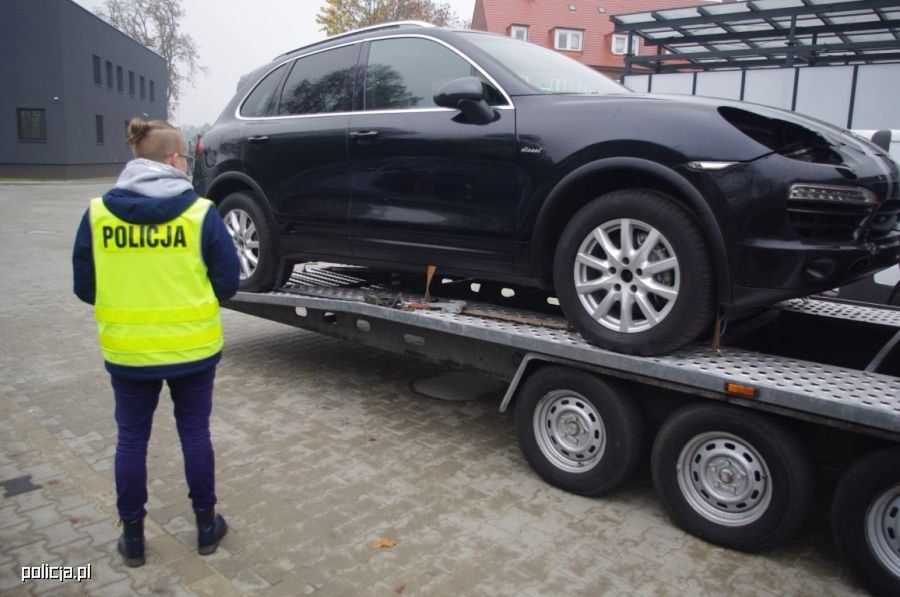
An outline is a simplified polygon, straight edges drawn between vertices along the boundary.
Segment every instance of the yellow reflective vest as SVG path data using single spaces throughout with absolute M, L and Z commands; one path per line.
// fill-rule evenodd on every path
M 201 252 L 202 226 L 207 212 L 213 205 L 211 201 L 199 198 L 185 211 L 172 221 L 158 224 L 133 224 L 120 219 L 106 208 L 101 197 L 91 200 L 90 216 L 96 283 L 95 317 L 97 322 L 101 349 L 106 361 L 119 365 L 141 367 L 184 363 L 212 357 L 222 349 L 223 339 L 218 305 Z

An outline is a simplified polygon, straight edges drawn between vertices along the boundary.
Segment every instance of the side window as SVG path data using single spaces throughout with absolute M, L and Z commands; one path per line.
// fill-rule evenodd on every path
M 433 97 L 436 90 L 447 81 L 475 74 L 474 68 L 459 55 L 437 42 L 418 38 L 398 38 L 371 42 L 370 46 L 365 87 L 365 110 L 428 108 L 434 107 Z
M 355 70 L 359 50 L 359 46 L 354 44 L 300 58 L 295 61 L 284 87 L 277 112 L 282 115 L 300 115 L 350 111 L 352 107 L 352 74 Z
M 267 115 L 274 96 L 287 65 L 282 65 L 266 76 L 255 88 L 245 100 L 240 110 L 240 115 L 244 117 L 262 117 Z

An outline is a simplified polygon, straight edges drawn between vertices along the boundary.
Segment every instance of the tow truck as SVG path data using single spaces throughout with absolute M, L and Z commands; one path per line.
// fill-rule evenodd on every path
M 832 531 L 840 552 L 863 583 L 876 594 L 900 594 L 900 308 L 823 297 L 785 301 L 738 322 L 719 322 L 711 342 L 696 343 L 666 356 L 644 357 L 613 353 L 590 345 L 568 326 L 552 296 L 533 290 L 474 280 L 401 274 L 330 264 L 297 265 L 284 285 L 268 293 L 240 292 L 224 305 L 230 309 L 377 348 L 477 372 L 508 383 L 499 411 L 513 407 L 518 444 L 533 470 L 548 483 L 579 495 L 599 496 L 623 485 L 645 455 L 645 442 L 651 442 L 650 468 L 656 491 L 675 523 L 686 531 L 715 544 L 744 551 L 763 551 L 797 532 L 817 495 L 816 475 L 830 472 L 835 481 L 830 503 Z

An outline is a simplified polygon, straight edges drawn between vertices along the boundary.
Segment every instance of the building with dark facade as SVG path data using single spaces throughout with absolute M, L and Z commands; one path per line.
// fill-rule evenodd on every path
M 0 177 L 59 178 L 85 178 L 117 174 L 132 155 L 125 141 L 127 123 L 131 118 L 164 119 L 166 114 L 166 63 L 162 57 L 69 0 L 3 0 L 0 6 L 0 76 Z

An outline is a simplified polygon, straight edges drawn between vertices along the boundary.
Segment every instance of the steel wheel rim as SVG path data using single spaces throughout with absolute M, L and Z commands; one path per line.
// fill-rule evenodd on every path
M 688 442 L 679 455 L 677 466 L 677 476 L 679 488 L 691 508 L 708 521 L 724 526 L 737 527 L 751 524 L 762 517 L 771 502 L 772 492 L 771 476 L 767 465 L 753 446 L 735 435 L 723 432 L 708 432 L 697 435 Z
M 670 313 L 677 299 L 681 282 L 679 262 L 670 242 L 659 230 L 640 220 L 622 218 L 608 221 L 590 231 L 581 244 L 575 257 L 574 270 L 575 290 L 583 307 L 592 318 L 605 328 L 622 333 L 637 333 L 646 331 L 661 323 Z
M 545 458 L 560 470 L 571 473 L 584 473 L 595 467 L 600 461 L 605 451 L 607 437 L 601 417 L 595 406 L 578 393 L 566 390 L 555 390 L 543 396 L 535 408 L 533 422 L 534 433 L 538 446 Z
M 871 550 L 877 561 L 896 577 L 900 577 L 900 483 L 881 493 L 868 509 L 866 516 L 866 538 Z
M 240 279 L 245 280 L 254 274 L 257 268 L 259 259 L 259 239 L 256 227 L 251 217 L 246 211 L 239 209 L 232 209 L 223 217 L 236 248 L 241 267 Z

